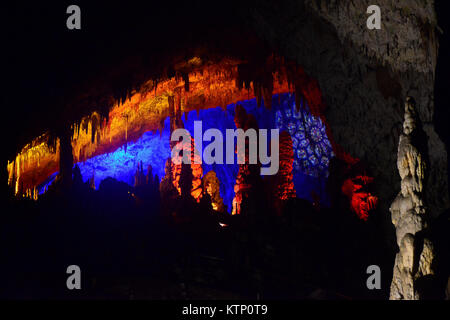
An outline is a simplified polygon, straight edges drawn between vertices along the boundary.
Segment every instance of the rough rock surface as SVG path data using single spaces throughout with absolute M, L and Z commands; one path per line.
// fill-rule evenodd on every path
M 400 137 L 398 149 L 397 167 L 401 178 L 401 190 L 392 204 L 390 209 L 393 224 L 396 228 L 397 243 L 399 250 L 395 262 L 390 294 L 390 300 L 415 300 L 423 298 L 419 284 L 422 279 L 433 275 L 432 265 L 434 257 L 434 250 L 431 241 L 423 236 L 424 232 L 427 228 L 427 222 L 429 215 L 426 209 L 423 198 L 423 183 L 426 171 L 426 166 L 418 145 L 417 139 L 419 130 L 413 101 L 408 98 L 405 104 L 405 118 L 403 126 L 403 132 Z
M 378 209 L 383 217 L 387 243 L 394 243 L 392 224 L 387 214 L 389 205 L 400 187 L 396 171 L 396 152 L 403 114 L 403 102 L 408 95 L 414 97 L 418 107 L 417 111 L 428 139 L 428 174 L 424 189 L 429 214 L 436 217 L 449 207 L 447 172 L 447 155 L 444 145 L 436 133 L 433 122 L 434 104 L 433 98 L 434 76 L 438 43 L 435 36 L 437 30 L 433 1 L 403 1 L 381 0 L 377 3 L 381 9 L 381 30 L 368 30 L 366 24 L 369 1 L 326 1 L 308 0 L 302 1 L 260 2 L 250 10 L 251 21 L 249 21 L 263 38 L 285 56 L 293 60 L 303 67 L 306 73 L 318 81 L 326 106 L 325 115 L 334 138 L 351 156 L 359 158 L 368 164 L 374 178 L 374 193 L 380 198 Z
M 223 213 L 226 213 L 226 206 L 224 205 L 223 200 L 220 194 L 220 182 L 215 172 L 211 170 L 204 175 L 202 179 L 203 191 L 204 192 L 208 193 L 211 198 L 211 203 L 213 210 Z

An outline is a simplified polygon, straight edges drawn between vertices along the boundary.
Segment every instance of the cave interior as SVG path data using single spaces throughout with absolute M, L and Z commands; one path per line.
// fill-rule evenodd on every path
M 28 10 L 40 13 L 24 20 L 20 5 L 10 4 L 10 22 L 17 26 L 8 41 L 15 49 L 9 58 L 6 118 L 11 120 L 6 147 L 3 194 L 7 195 L 5 215 L 1 225 L 2 287 L 0 297 L 15 298 L 212 299 L 331 299 L 336 300 L 387 299 L 397 247 L 389 207 L 401 187 L 395 165 L 405 97 L 414 94 L 427 137 L 430 170 L 427 192 L 431 214 L 436 221 L 433 232 L 439 253 L 448 250 L 448 168 L 444 142 L 448 144 L 446 126 L 433 118 L 446 113 L 437 107 L 445 90 L 436 87 L 435 112 L 429 95 L 433 95 L 432 70 L 397 69 L 356 43 L 341 41 L 337 23 L 326 14 L 335 8 L 318 9 L 308 2 L 281 1 L 278 7 L 269 1 L 242 3 L 232 0 L 215 8 L 204 0 L 175 5 L 133 4 L 127 6 L 81 2 L 83 29 L 76 31 L 54 26 L 65 23 L 65 5 L 29 5 Z M 194 123 L 201 120 L 203 131 L 216 128 L 225 137 L 227 129 L 279 129 L 279 171 L 274 175 L 260 176 L 261 163 L 175 164 L 170 159 L 174 145 L 169 139 L 175 128 L 185 128 L 194 138 Z M 65 291 L 64 269 L 75 261 L 84 271 L 82 294 Z M 383 271 L 381 290 L 366 290 L 367 266 L 378 265 Z M 449 274 L 441 271 L 431 296 L 441 298 Z M 212 142 L 192 143 L 181 147 L 202 154 Z M 448 257 L 442 253 L 441 270 L 449 266 Z M 438 67 L 435 81 L 440 79 L 442 72 Z M 441 51 L 449 48 L 441 41 Z M 221 153 L 228 154 L 224 144 Z

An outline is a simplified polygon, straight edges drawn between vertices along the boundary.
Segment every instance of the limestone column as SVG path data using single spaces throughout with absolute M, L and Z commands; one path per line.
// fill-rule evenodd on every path
M 413 99 L 408 97 L 405 104 L 405 112 L 402 135 L 400 135 L 397 158 L 397 165 L 401 180 L 401 190 L 392 204 L 390 208 L 392 222 L 396 229 L 396 235 L 399 251 L 396 255 L 390 291 L 390 300 L 418 300 L 424 298 L 423 288 L 424 283 L 433 279 L 434 273 L 432 267 L 434 256 L 434 251 L 432 243 L 427 237 L 429 213 L 424 204 L 423 184 L 426 170 L 424 157 L 418 144 L 419 124 Z

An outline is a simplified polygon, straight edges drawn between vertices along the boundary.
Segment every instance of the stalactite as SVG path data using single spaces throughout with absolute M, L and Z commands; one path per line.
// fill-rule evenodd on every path
M 98 154 L 110 152 L 124 144 L 125 136 L 125 150 L 128 142 L 135 139 L 144 132 L 158 128 L 162 137 L 164 126 L 164 119 L 167 115 L 166 102 L 163 97 L 172 96 L 167 99 L 173 99 L 177 87 L 184 92 L 177 102 L 173 101 L 173 113 L 168 115 L 173 119 L 182 119 L 175 112 L 175 106 L 178 112 L 182 109 L 187 120 L 189 111 L 195 110 L 200 116 L 200 109 L 220 106 L 226 111 L 227 104 L 252 98 L 252 93 L 258 99 L 260 105 L 263 98 L 265 106 L 270 108 L 271 102 L 271 95 L 287 91 L 294 77 L 287 73 L 296 73 L 285 66 L 278 66 L 284 63 L 281 59 L 269 57 L 266 61 L 256 63 L 242 62 L 206 64 L 189 74 L 188 70 L 178 71 L 178 75 L 173 78 L 164 76 L 160 82 L 156 77 L 151 82 L 152 88 L 142 86 L 141 91 L 132 91 L 131 87 L 121 84 L 114 89 L 114 97 L 106 101 L 112 102 L 112 107 L 102 105 L 99 109 L 101 116 L 94 114 L 82 118 L 73 124 L 72 146 L 76 161 L 83 161 Z M 49 153 L 45 151 L 26 160 L 27 165 L 23 168 L 22 158 L 16 166 L 20 174 L 24 170 L 33 170 L 32 162 L 37 162 L 45 167 L 49 159 Z M 27 188 L 33 182 L 29 179 L 24 181 Z M 188 82 L 189 88 L 183 85 L 183 80 Z M 150 92 L 145 91 L 154 89 L 154 97 Z M 123 117 L 122 114 L 127 112 L 129 116 Z M 56 137 L 53 144 L 56 149 Z M 282 68 L 275 72 L 275 67 Z M 47 177 L 41 176 L 41 181 Z M 139 93 L 142 97 L 136 98 Z M 147 117 L 150 110 L 151 116 Z
M 181 94 L 179 90 L 177 92 L 175 108 L 175 118 L 174 125 L 175 123 L 175 128 L 181 128 L 183 125 L 181 118 L 181 101 L 182 103 Z
M 182 75 L 184 83 L 184 87 L 186 92 L 189 92 L 189 74 L 187 73 L 183 73 Z
M 170 133 L 171 131 L 172 133 L 175 128 L 175 103 L 174 99 L 175 99 L 174 95 L 169 95 L 168 98 L 169 111 L 170 125 Z
M 95 117 L 91 117 L 90 121 L 91 123 L 91 143 L 94 143 L 95 141 L 95 137 L 97 129 L 97 122 Z

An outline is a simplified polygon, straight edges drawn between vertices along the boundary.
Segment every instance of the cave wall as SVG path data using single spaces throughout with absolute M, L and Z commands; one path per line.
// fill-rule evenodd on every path
M 318 80 L 327 107 L 325 113 L 335 140 L 345 151 L 367 163 L 372 174 L 375 178 L 375 191 L 380 198 L 378 214 L 382 215 L 387 227 L 392 229 L 388 208 L 401 187 L 396 167 L 397 146 L 403 117 L 403 104 L 406 96 L 412 96 L 416 101 L 419 115 L 428 138 L 429 174 L 425 189 L 431 215 L 435 217 L 449 206 L 447 171 L 447 157 L 445 147 L 435 131 L 433 122 L 434 102 L 434 76 L 438 46 L 436 38 L 436 20 L 433 1 L 401 1 L 381 0 L 377 2 L 381 9 L 382 30 L 368 30 L 366 26 L 368 1 L 307 1 L 282 1 L 275 4 L 268 1 L 259 2 L 246 13 L 250 18 L 248 22 L 270 45 L 278 49 L 280 53 L 302 65 L 307 73 Z

